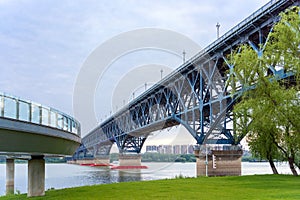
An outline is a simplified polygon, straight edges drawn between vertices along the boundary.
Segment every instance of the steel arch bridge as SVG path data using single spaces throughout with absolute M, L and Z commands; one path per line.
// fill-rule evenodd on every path
M 240 44 L 247 43 L 257 52 L 258 56 L 262 55 L 265 47 L 268 42 L 268 36 L 274 25 L 279 19 L 278 14 L 293 5 L 299 6 L 300 0 L 281 0 L 277 1 L 271 1 L 262 7 L 207 47 L 159 82 L 153 86 L 102 123 L 82 139 L 82 145 L 76 153 L 77 155 L 88 150 L 96 157 L 108 155 L 113 144 L 116 143 L 121 154 L 130 152 L 139 153 L 148 135 L 152 132 L 181 124 L 185 127 L 188 131 L 195 139 L 199 145 L 206 144 L 225 144 L 238 145 L 245 135 L 236 135 L 232 127 L 233 116 L 232 109 L 239 96 L 239 93 L 234 97 L 230 95 L 230 87 L 228 87 L 226 71 L 231 70 L 234 66 L 229 63 L 227 59 L 233 50 L 237 49 Z M 289 75 L 281 71 L 276 71 L 274 67 L 270 67 L 270 71 L 274 74 L 280 74 L 282 79 Z

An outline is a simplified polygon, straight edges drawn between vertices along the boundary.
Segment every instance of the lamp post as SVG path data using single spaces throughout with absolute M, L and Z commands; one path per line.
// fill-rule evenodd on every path
M 206 178 L 208 175 L 208 151 L 207 144 L 205 144 L 205 149 L 206 147 L 205 153 L 206 151 L 205 155 L 206 153 L 206 158 L 205 162 L 206 168 L 205 167 L 206 171 Z
M 216 25 L 217 31 L 217 40 L 219 37 L 219 30 L 221 25 L 220 25 L 218 21 Z
M 161 74 L 161 78 L 162 80 L 163 73 L 163 69 L 160 70 Z

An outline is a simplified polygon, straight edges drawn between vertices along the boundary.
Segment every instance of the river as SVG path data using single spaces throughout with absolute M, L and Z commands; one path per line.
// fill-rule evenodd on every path
M 46 173 L 45 186 L 46 190 L 53 188 L 55 189 L 75 187 L 79 186 L 101 184 L 131 181 L 141 181 L 171 178 L 181 175 L 185 177 L 196 177 L 196 163 L 144 163 L 142 164 L 148 166 L 148 169 L 126 171 L 112 170 L 101 167 L 93 167 L 65 164 L 46 164 Z M 15 164 L 15 191 L 23 193 L 27 193 L 27 164 Z M 268 163 L 254 163 L 242 162 L 242 175 L 263 174 L 271 174 L 272 172 Z M 5 194 L 5 178 L 6 168 L 5 164 L 0 164 L 0 196 Z M 285 163 L 277 163 L 278 171 L 282 174 L 290 174 L 289 166 Z

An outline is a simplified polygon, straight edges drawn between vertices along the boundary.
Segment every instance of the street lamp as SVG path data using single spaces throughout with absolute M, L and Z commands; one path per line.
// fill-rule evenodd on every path
M 206 172 L 206 178 L 208 175 L 208 153 L 207 144 L 205 144 L 205 156 L 206 154 L 205 158 L 206 156 L 205 162 L 206 167 L 205 165 Z
M 161 78 L 162 80 L 163 69 L 160 70 L 161 74 Z
M 184 49 L 182 53 L 183 55 L 183 63 L 185 63 L 185 57 L 186 53 Z
M 221 25 L 220 25 L 218 21 L 216 25 L 217 31 L 217 40 L 219 37 L 219 29 Z

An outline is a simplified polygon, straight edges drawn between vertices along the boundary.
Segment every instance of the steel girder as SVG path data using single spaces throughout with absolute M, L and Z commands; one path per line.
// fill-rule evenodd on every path
M 73 155 L 72 157 L 75 161 L 76 160 L 87 157 L 87 153 L 88 151 L 86 147 L 85 148 L 84 144 L 81 144 L 77 149 Z
M 120 153 L 132 152 L 139 153 L 146 139 L 151 132 L 181 124 L 186 128 L 199 144 L 228 144 L 237 145 L 243 139 L 244 135 L 237 135 L 233 129 L 233 116 L 232 109 L 241 94 L 237 93 L 234 97 L 230 95 L 230 89 L 227 79 L 227 71 L 232 72 L 234 65 L 229 63 L 228 60 L 233 50 L 237 50 L 240 44 L 247 43 L 261 56 L 268 41 L 268 36 L 272 29 L 274 22 L 278 21 L 278 15 L 281 11 L 294 4 L 299 5 L 299 1 L 291 1 L 284 0 L 271 2 L 252 15 L 184 64 L 164 79 L 152 87 L 140 96 L 132 101 L 127 107 L 120 110 L 84 137 L 82 141 L 87 148 L 92 151 L 94 155 L 101 154 L 108 155 L 112 145 L 115 141 L 119 149 Z M 278 73 L 274 68 L 270 67 L 271 73 Z

